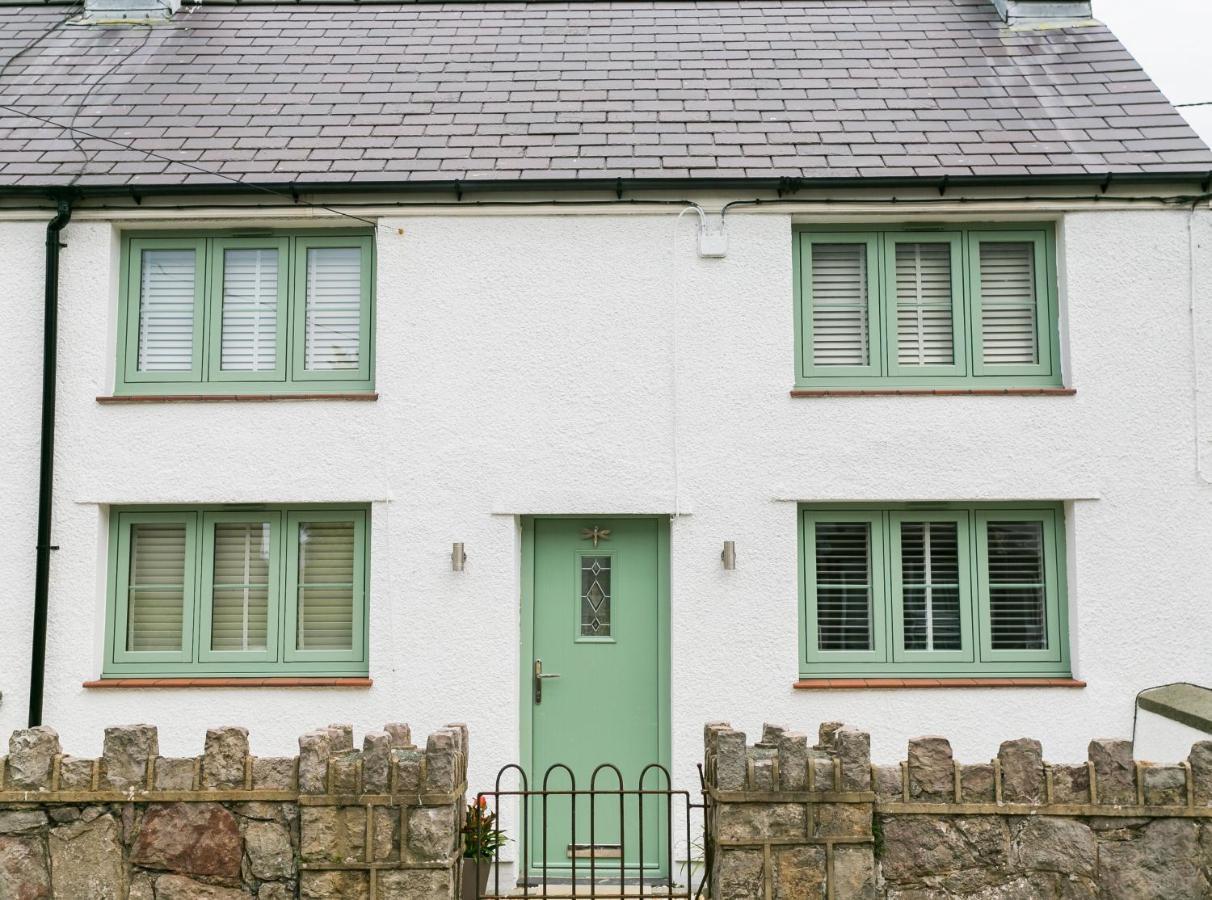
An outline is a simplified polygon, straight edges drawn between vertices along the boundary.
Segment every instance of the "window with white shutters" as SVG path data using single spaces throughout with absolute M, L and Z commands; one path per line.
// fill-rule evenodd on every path
M 903 649 L 928 651 L 961 649 L 964 637 L 961 625 L 960 559 L 959 532 L 957 522 L 927 521 L 900 523 Z
M 120 394 L 347 392 L 373 390 L 372 353 L 373 293 L 373 242 L 371 236 L 298 233 L 255 237 L 191 236 L 176 238 L 130 236 L 126 240 L 118 374 L 115 390 Z
M 831 230 L 808 227 L 797 229 L 797 387 L 885 390 L 889 388 L 1061 388 L 1052 227 L 993 227 L 941 229 L 903 226 L 899 228 Z
M 366 667 L 367 509 L 316 507 L 246 510 L 218 507 L 176 511 L 128 509 L 113 512 L 113 598 L 107 620 L 111 639 L 104 674 L 113 676 L 137 674 L 219 676 L 270 674 L 279 671 L 296 674 L 365 675 Z
M 962 322 L 959 285 L 957 251 L 960 245 L 958 239 L 952 241 L 924 240 L 899 240 L 892 243 L 892 332 L 895 336 L 894 355 L 890 361 L 892 370 L 897 374 L 916 373 L 951 374 L 963 360 L 962 341 L 956 339 L 957 326 Z
M 306 260 L 304 368 L 313 372 L 356 369 L 359 364 L 361 304 L 361 254 L 357 248 L 336 248 L 319 247 L 307 249 Z
M 128 610 L 126 647 L 127 651 L 181 651 L 184 639 L 183 628 L 186 611 L 187 545 L 185 525 L 179 522 L 150 523 L 136 523 L 131 527 L 127 603 Z
M 869 317 L 868 269 L 867 246 L 863 243 L 831 243 L 817 242 L 812 245 L 811 270 L 811 287 L 814 300 L 811 308 L 812 326 L 812 358 L 814 366 L 866 366 L 870 363 L 871 341 Z
M 1037 675 L 1051 677 L 1069 674 L 1064 609 L 1063 512 L 1059 505 L 941 504 L 932 510 L 901 506 L 804 507 L 801 512 L 802 616 L 803 626 L 801 669 L 804 678 L 898 673 L 934 677 Z
M 141 254 L 138 272 L 138 293 L 136 367 L 140 373 L 174 375 L 189 374 L 196 368 L 196 327 L 199 302 L 200 266 L 197 250 L 193 248 L 149 248 Z
M 218 371 L 226 377 L 245 378 L 282 377 L 284 349 L 281 345 L 286 315 L 286 241 L 258 246 L 243 242 L 235 246 L 226 246 L 227 242 L 217 242 L 217 263 L 221 266 L 222 292 L 220 299 Z
M 822 522 L 815 523 L 817 647 L 823 651 L 872 649 L 872 617 L 871 524 L 864 522 Z

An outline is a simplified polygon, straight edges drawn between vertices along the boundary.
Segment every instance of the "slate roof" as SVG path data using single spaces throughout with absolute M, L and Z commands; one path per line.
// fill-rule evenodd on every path
M 0 109 L 0 186 L 57 184 L 106 185 L 222 182 L 224 176 L 265 183 L 475 181 L 531 179 L 1070 175 L 1212 171 L 1212 156 L 1114 36 L 1103 25 L 1015 32 L 1003 27 L 990 0 L 608 0 L 559 3 L 464 3 L 209 5 L 183 8 L 171 24 L 154 28 L 60 25 L 0 74 L 0 103 L 57 124 L 53 126 Z M 64 6 L 0 6 L 0 62 L 66 17 Z M 57 126 L 68 125 L 133 146 L 126 149 Z M 167 161 L 188 161 L 209 170 L 201 172 Z

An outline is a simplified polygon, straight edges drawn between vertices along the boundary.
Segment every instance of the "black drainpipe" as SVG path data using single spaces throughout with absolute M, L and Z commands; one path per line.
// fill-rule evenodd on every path
M 61 246 L 60 233 L 71 219 L 71 200 L 59 196 L 56 215 L 47 224 L 45 253 L 44 334 L 38 513 L 33 634 L 29 702 L 29 727 L 42 724 L 49 589 L 50 554 L 56 547 L 51 547 L 55 411 L 57 366 L 58 303 L 59 260 Z

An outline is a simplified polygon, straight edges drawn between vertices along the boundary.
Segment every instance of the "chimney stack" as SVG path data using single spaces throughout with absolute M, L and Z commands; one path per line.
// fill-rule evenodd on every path
M 181 6 L 181 0 L 85 0 L 83 21 L 93 23 L 128 22 L 146 23 L 168 21 Z
M 1008 25 L 1057 25 L 1091 20 L 1092 16 L 1092 6 L 1090 0 L 992 0 L 1002 18 Z

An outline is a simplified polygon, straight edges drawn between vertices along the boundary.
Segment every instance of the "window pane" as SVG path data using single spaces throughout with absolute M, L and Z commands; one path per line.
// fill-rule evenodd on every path
M 361 311 L 361 248 L 347 248 L 309 248 L 307 252 L 306 273 L 305 350 L 305 367 L 308 371 L 355 370 L 359 367 L 359 343 Z
M 962 646 L 960 603 L 958 529 L 956 522 L 906 522 L 901 524 L 901 568 L 904 645 L 905 650 L 961 650 Z
M 183 523 L 141 524 L 131 526 L 128 592 L 128 629 L 126 649 L 130 651 L 178 651 L 182 649 L 185 586 L 186 528 Z
M 815 366 L 846 366 L 867 365 L 869 360 L 867 248 L 865 244 L 855 243 L 835 244 L 812 243 L 811 277 L 812 355 Z
M 224 251 L 222 309 L 221 368 L 225 371 L 239 371 L 254 372 L 271 371 L 275 368 L 278 313 L 278 252 L 273 249 L 228 249 Z
M 951 248 L 949 243 L 897 243 L 895 256 L 897 353 L 898 363 L 903 366 L 936 365 L 951 365 L 954 360 L 952 308 Z
M 271 543 L 271 527 L 269 522 L 223 523 L 215 525 L 211 649 L 218 651 L 265 650 L 267 645 Z
M 175 250 L 145 250 L 141 255 L 139 318 L 138 369 L 142 372 L 189 372 L 193 366 L 194 315 L 196 272 L 197 263 L 195 251 L 191 249 Z
M 302 650 L 349 650 L 353 648 L 354 571 L 355 524 L 351 521 L 341 522 L 304 522 L 299 525 L 299 579 L 297 647 Z
M 979 246 L 982 361 L 987 364 L 1036 364 L 1039 360 L 1039 350 L 1037 345 L 1034 246 L 1028 242 L 981 242 Z
M 991 636 L 991 647 L 996 650 L 1032 650 L 1047 649 L 1047 631 L 1045 598 L 1046 590 L 1044 566 L 1044 527 L 1042 522 L 1021 522 L 990 522 L 987 527 Z
M 815 528 L 817 630 L 819 650 L 870 650 L 872 646 L 871 619 L 871 598 L 870 523 L 816 523 Z
M 580 631 L 581 636 L 608 637 L 611 633 L 611 558 L 607 556 L 582 556 L 581 560 Z

